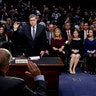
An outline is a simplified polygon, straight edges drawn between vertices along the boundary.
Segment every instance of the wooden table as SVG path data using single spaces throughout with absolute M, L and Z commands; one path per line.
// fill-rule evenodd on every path
M 64 65 L 62 61 L 59 57 L 44 57 L 39 60 L 35 61 L 32 62 L 35 62 L 38 66 L 40 68 L 41 72 L 45 77 L 45 79 L 48 83 L 47 90 L 48 88 L 48 96 L 59 96 L 58 93 L 59 84 L 59 80 L 60 70 Z M 9 70 L 7 74 L 7 75 L 19 77 L 24 79 L 29 88 L 32 88 L 30 89 L 35 90 L 35 87 L 33 79 L 29 77 L 25 74 L 24 73 L 27 69 L 27 65 L 25 64 L 12 64 L 9 66 Z

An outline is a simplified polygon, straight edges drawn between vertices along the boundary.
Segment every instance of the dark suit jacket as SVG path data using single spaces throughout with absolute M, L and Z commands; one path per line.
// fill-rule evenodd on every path
M 25 50 L 25 55 L 28 56 L 33 56 L 40 55 L 40 51 L 43 50 L 44 51 L 46 47 L 45 44 L 46 46 L 46 36 L 45 27 L 39 24 L 37 24 L 37 28 L 35 37 L 34 41 L 31 35 L 31 25 L 29 24 L 27 25 L 25 25 L 22 29 L 20 33 L 21 33 L 22 39 L 23 41 L 22 42 L 24 46 Z
M 16 55 L 19 55 L 24 53 L 24 49 L 21 43 L 22 43 L 22 39 L 20 35 L 20 29 L 18 28 L 19 29 L 15 31 L 13 30 L 11 35 L 10 38 L 11 41 L 13 45 L 13 48 L 11 48 L 12 50 L 11 54 L 12 52 L 12 56 L 16 57 Z
M 25 84 L 24 80 L 16 77 L 12 77 L 4 76 L 4 75 L 0 73 L 0 96 L 47 96 L 46 93 L 46 82 L 41 80 L 36 81 L 36 91 L 34 92 L 28 88 Z
M 65 29 L 62 29 L 62 36 L 64 37 L 65 41 L 69 39 L 68 38 L 67 33 Z M 73 34 L 73 30 L 70 30 L 70 34 L 72 35 Z
M 80 35 L 79 33 L 81 39 L 84 41 L 84 31 L 80 31 Z
M 81 33 L 79 34 L 81 39 L 82 39 L 84 43 L 84 30 L 83 30 L 79 32 Z

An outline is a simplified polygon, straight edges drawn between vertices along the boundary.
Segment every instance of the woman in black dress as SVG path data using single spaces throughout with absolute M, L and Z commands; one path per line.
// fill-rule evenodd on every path
M 79 34 L 78 30 L 74 30 L 72 37 L 69 41 L 69 49 L 70 59 L 71 57 L 70 61 L 69 70 L 70 74 L 75 74 L 76 72 L 76 67 L 78 63 L 80 58 L 81 58 L 82 54 L 83 43 L 81 39 L 80 37 L 79 39 Z

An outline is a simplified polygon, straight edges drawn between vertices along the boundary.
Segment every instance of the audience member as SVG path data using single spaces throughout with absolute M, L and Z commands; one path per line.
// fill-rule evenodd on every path
M 79 32 L 76 30 L 74 30 L 72 37 L 69 41 L 69 50 L 70 60 L 69 64 L 70 62 L 69 69 L 70 74 L 75 74 L 76 72 L 76 68 L 80 58 L 82 57 L 83 43 L 80 37 L 79 36 Z
M 49 52 L 50 57 L 52 54 L 51 53 L 52 51 L 51 40 L 54 36 L 54 34 L 55 26 L 53 24 L 49 24 L 48 26 L 48 30 L 46 30 L 47 44 L 46 42 L 47 49 Z
M 11 18 L 7 18 L 6 21 L 6 33 L 8 37 L 8 40 L 10 40 L 10 38 L 12 31 L 12 22 Z
M 85 21 L 84 26 L 83 28 L 85 29 L 81 31 L 80 34 L 80 38 L 84 41 L 87 37 L 89 29 L 89 25 L 87 21 L 86 23 Z
M 84 46 L 85 54 L 84 52 L 85 58 L 86 56 L 88 70 L 90 74 L 95 74 L 96 72 L 96 42 L 95 35 L 95 31 L 91 30 L 89 30 L 88 36 L 85 40 L 84 42 Z
M 16 57 L 21 56 L 22 56 L 25 48 L 24 49 L 21 43 L 21 35 L 20 37 L 21 26 L 20 22 L 15 21 L 13 25 L 14 30 L 13 28 L 10 38 L 11 43 L 12 42 L 14 49 L 14 53 L 13 51 L 12 56 Z
M 65 44 L 65 40 L 62 36 L 61 31 L 59 28 L 56 28 L 54 32 L 54 36 L 51 40 L 52 50 L 52 55 L 55 57 L 61 57 L 61 58 L 64 63 L 65 59 L 65 49 L 64 51 Z
M 72 32 L 72 27 L 70 22 L 66 22 L 64 25 L 63 29 L 62 30 L 62 35 L 65 39 L 66 40 L 65 42 L 67 45 L 69 38 L 70 40 L 73 30 Z
M 4 32 L 4 27 L 2 26 L 0 26 L 0 47 L 2 47 L 4 43 L 8 41 L 8 37 L 7 36 Z

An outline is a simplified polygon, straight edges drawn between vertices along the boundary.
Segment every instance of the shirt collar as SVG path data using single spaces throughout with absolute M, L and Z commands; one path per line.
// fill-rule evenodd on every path
M 37 23 L 34 27 L 36 30 L 37 26 Z M 31 28 L 33 28 L 33 27 L 32 25 Z
M 66 30 L 66 32 L 70 32 L 70 30 Z

